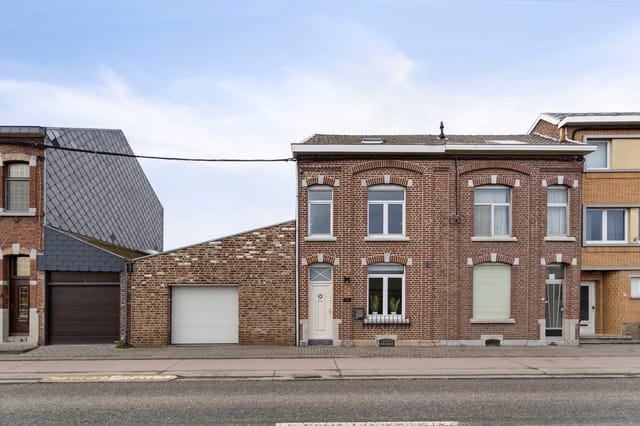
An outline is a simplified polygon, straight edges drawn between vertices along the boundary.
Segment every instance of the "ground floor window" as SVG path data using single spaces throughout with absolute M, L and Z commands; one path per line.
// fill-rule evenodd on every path
M 368 265 L 368 315 L 404 315 L 404 265 L 389 263 Z
M 473 275 L 473 319 L 483 321 L 497 321 L 510 319 L 510 308 L 511 270 L 511 266 L 507 264 L 497 263 L 482 263 L 474 266 Z

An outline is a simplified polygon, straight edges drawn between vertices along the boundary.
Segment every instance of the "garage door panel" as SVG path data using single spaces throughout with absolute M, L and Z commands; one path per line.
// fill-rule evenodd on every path
M 119 307 L 119 285 L 57 285 L 51 282 L 49 294 L 49 321 L 48 326 L 49 344 L 111 343 L 119 339 L 119 324 L 120 320 Z
M 174 287 L 172 291 L 172 344 L 179 344 L 238 343 L 238 293 L 236 287 Z

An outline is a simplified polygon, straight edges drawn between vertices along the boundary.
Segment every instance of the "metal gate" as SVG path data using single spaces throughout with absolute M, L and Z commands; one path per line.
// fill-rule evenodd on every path
M 564 305 L 564 265 L 560 264 L 552 264 L 546 267 L 546 336 L 562 336 Z

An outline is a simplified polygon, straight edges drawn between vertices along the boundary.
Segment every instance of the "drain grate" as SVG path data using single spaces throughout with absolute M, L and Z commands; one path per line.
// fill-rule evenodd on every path
M 383 338 L 378 341 L 378 346 L 381 347 L 395 347 L 395 340 L 393 339 L 387 338 Z

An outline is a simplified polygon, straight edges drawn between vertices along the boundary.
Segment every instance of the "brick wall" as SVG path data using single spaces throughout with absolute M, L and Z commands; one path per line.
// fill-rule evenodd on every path
M 580 185 L 582 164 L 566 157 L 567 161 L 523 158 L 508 160 L 487 158 L 471 159 L 414 159 L 374 160 L 368 158 L 336 160 L 322 158 L 298 160 L 299 185 L 300 291 L 300 318 L 308 321 L 308 268 L 320 258 L 333 265 L 333 318 L 341 321 L 339 335 L 333 337 L 348 344 L 374 340 L 377 336 L 390 334 L 407 343 L 427 344 L 431 342 L 480 339 L 481 335 L 496 334 L 512 340 L 539 340 L 539 319 L 545 318 L 545 266 L 540 262 L 552 263 L 558 259 L 566 265 L 566 285 L 565 318 L 577 320 L 579 312 L 580 206 L 581 202 Z M 370 325 L 353 318 L 353 308 L 367 306 L 367 264 L 383 261 L 386 253 L 396 262 L 405 264 L 405 315 L 411 319 L 411 325 Z M 512 264 L 511 309 L 513 324 L 471 324 L 473 264 L 491 259 L 493 253 L 499 261 Z M 404 186 L 406 190 L 406 235 L 409 241 L 367 241 L 367 186 L 385 182 Z M 493 175 L 497 184 L 512 187 L 512 234 L 518 241 L 506 242 L 471 241 L 474 234 L 474 187 L 492 182 Z M 305 241 L 308 231 L 308 187 L 320 183 L 333 186 L 333 231 L 336 241 Z M 547 193 L 545 185 L 557 184 L 560 179 L 570 189 L 570 233 L 577 241 L 545 242 Z
M 140 259 L 134 263 L 130 279 L 129 305 L 130 309 L 130 341 L 136 346 L 154 346 L 170 344 L 171 339 L 171 286 L 237 286 L 239 301 L 239 344 L 295 345 L 295 222 L 281 224 Z

